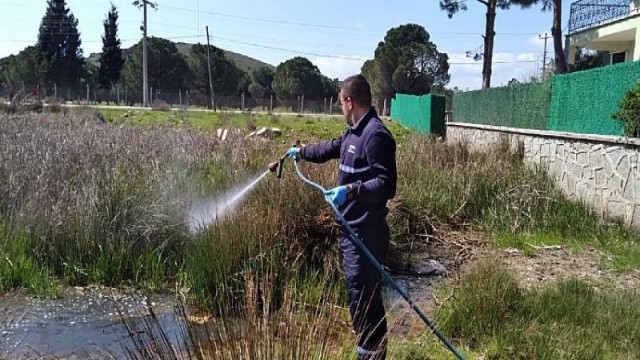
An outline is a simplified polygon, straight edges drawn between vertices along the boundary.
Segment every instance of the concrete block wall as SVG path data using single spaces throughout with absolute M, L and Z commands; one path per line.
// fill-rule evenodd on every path
M 533 165 L 540 165 L 547 169 L 562 189 L 569 197 L 583 201 L 594 209 L 600 216 L 623 219 L 626 224 L 636 229 L 640 229 L 640 140 L 613 136 L 587 135 L 568 133 L 520 129 L 461 123 L 447 123 L 447 141 L 468 143 L 472 150 L 481 150 L 491 147 L 501 141 L 508 141 L 513 148 L 523 145 L 525 163 Z

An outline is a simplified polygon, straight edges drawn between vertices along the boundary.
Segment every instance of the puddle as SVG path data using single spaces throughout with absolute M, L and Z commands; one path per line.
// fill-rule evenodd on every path
M 38 299 L 16 294 L 0 297 L 0 358 L 7 359 L 58 358 L 101 358 L 126 358 L 127 349 L 134 349 L 134 344 L 118 311 L 119 308 L 134 327 L 143 329 L 144 320 L 149 314 L 143 311 L 150 305 L 169 338 L 177 344 L 180 338 L 181 329 L 174 312 L 175 296 L 170 294 L 124 294 L 115 291 L 88 289 L 67 289 L 61 299 Z
M 175 295 L 168 293 L 147 295 L 140 293 L 124 293 L 120 291 L 91 288 L 73 288 L 64 290 L 61 299 L 39 299 L 17 294 L 11 294 L 0 297 L 0 359 L 114 359 L 131 358 L 129 351 L 141 347 L 133 341 L 145 341 L 152 337 L 160 338 L 156 326 L 147 326 L 151 317 L 146 309 L 150 307 L 170 344 L 179 352 L 184 349 L 185 339 L 183 322 L 177 316 Z M 417 316 L 394 288 L 386 286 L 382 292 L 390 323 L 390 331 L 398 336 L 423 331 L 412 326 Z M 426 277 L 399 276 L 394 279 L 424 311 L 433 298 L 431 290 L 438 279 Z M 132 329 L 133 337 L 124 323 L 118 309 L 123 313 Z

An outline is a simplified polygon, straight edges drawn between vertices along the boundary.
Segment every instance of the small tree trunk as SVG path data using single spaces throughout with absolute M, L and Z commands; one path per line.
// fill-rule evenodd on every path
M 562 21 L 562 7 L 561 0 L 553 0 L 553 25 L 551 30 L 554 42 L 555 61 L 556 69 L 556 73 L 560 74 L 568 72 L 567 64 L 563 48 L 562 29 L 561 31 Z
M 492 66 L 493 49 L 495 34 L 495 26 L 496 10 L 497 0 L 489 0 L 488 3 L 486 17 L 486 27 L 484 39 L 483 73 L 483 80 L 482 89 L 486 89 L 491 86 Z

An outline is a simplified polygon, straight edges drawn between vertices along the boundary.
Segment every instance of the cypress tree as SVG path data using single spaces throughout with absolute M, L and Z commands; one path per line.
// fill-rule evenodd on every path
M 42 55 L 45 63 L 45 70 L 44 79 L 50 87 L 55 83 L 59 87 L 67 87 L 76 86 L 79 82 L 84 62 L 83 53 L 81 47 L 80 35 L 77 29 L 78 21 L 68 7 L 65 0 L 47 0 L 47 9 L 41 23 L 39 31 L 37 47 Z
M 99 82 L 102 88 L 109 90 L 119 80 L 121 71 L 124 61 L 122 57 L 121 43 L 117 36 L 118 26 L 118 15 L 117 8 L 112 4 L 109 12 L 103 24 L 104 26 L 104 34 L 102 38 L 103 44 L 100 60 L 99 75 Z

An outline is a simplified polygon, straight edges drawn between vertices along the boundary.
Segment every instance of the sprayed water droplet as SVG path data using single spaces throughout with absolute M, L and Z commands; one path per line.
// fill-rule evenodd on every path
M 196 202 L 192 205 L 189 211 L 190 227 L 192 231 L 205 227 L 216 221 L 218 219 L 223 218 L 235 209 L 239 203 L 239 201 L 266 176 L 271 172 L 268 170 L 247 184 L 233 189 L 215 198 Z

